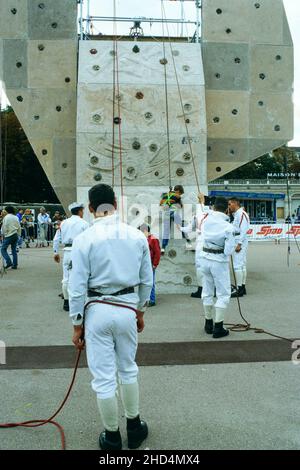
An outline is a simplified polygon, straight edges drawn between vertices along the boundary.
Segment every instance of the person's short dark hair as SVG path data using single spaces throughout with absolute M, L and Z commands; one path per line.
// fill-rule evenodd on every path
M 177 191 L 181 193 L 182 194 L 184 194 L 184 189 L 182 185 L 176 185 L 174 188 L 175 193 Z
M 224 197 L 216 197 L 214 204 L 214 209 L 217 211 L 225 213 L 227 211 L 228 207 L 228 202 L 226 198 Z
M 142 231 L 148 231 L 146 232 L 150 233 L 150 226 L 147 224 L 143 224 L 137 228 Z
M 113 189 L 111 186 L 104 184 L 97 184 L 90 189 L 88 193 L 89 201 L 90 205 L 96 213 L 97 211 L 106 212 L 111 210 L 114 208 L 115 200 L 115 194 Z
M 230 196 L 229 201 L 232 201 L 238 203 L 240 206 L 241 204 L 241 202 L 239 198 L 235 196 L 232 197 L 231 198 Z
M 13 206 L 7 206 L 6 205 L 5 210 L 8 214 L 15 214 L 15 210 Z
M 75 207 L 77 208 L 71 209 L 72 216 L 73 215 L 78 215 L 79 212 L 83 210 L 83 208 L 81 207 Z

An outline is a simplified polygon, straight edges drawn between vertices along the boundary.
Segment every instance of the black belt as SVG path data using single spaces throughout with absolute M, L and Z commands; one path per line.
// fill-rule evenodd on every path
M 207 248 L 203 247 L 203 251 L 207 253 L 216 254 L 224 254 L 224 249 L 220 250 L 222 249 L 219 250 Z
M 65 244 L 64 247 L 72 247 L 72 243 L 70 244 Z
M 88 297 L 99 297 L 106 295 L 113 296 L 124 295 L 134 293 L 134 287 L 129 287 L 124 289 L 123 289 L 114 293 L 109 293 L 104 294 L 100 292 L 93 290 L 88 290 Z

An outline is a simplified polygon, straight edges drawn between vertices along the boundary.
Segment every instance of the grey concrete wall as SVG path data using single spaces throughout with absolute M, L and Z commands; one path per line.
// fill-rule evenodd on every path
M 259 0 L 255 2 L 251 0 L 202 0 L 203 55 L 206 89 L 207 121 L 208 131 L 208 179 L 212 180 L 280 146 L 293 138 L 293 107 L 292 98 L 293 76 L 293 45 L 282 0 Z
M 62 203 L 66 206 L 76 198 L 76 98 L 77 76 L 77 0 L 1 0 L 0 29 L 0 78 L 4 82 L 6 93 L 47 176 Z

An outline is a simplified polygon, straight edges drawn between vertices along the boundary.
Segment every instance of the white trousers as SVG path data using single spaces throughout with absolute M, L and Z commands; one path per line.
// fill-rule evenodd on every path
M 237 271 L 243 271 L 244 268 L 246 268 L 247 259 L 248 241 L 247 241 L 242 244 L 241 251 L 238 253 L 234 251 L 233 255 L 233 262 L 234 270 Z
M 63 271 L 62 288 L 64 299 L 67 300 L 69 299 L 68 290 L 68 286 L 70 271 L 71 254 L 71 250 L 64 250 L 63 261 Z
M 201 258 L 201 265 L 199 268 L 202 274 L 203 286 L 202 295 L 203 305 L 208 306 L 214 305 L 214 290 L 216 287 L 216 294 L 217 300 L 215 304 L 215 308 L 227 308 L 229 304 L 231 296 L 230 271 L 228 262 L 221 262 L 205 259 L 207 258 Z
M 137 348 L 137 325 L 135 312 L 126 308 L 95 303 L 88 307 L 85 318 L 85 336 L 88 366 L 93 377 L 92 384 L 92 388 L 100 399 L 107 399 L 115 396 L 118 384 L 117 379 L 117 374 L 120 384 L 131 384 L 137 382 L 138 368 L 135 359 Z M 137 308 L 133 304 L 132 307 Z

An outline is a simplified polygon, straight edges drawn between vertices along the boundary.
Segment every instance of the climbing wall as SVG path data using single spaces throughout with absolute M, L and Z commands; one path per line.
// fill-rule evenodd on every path
M 206 121 L 204 80 L 200 45 L 183 43 L 166 44 L 164 52 L 162 43 L 148 42 L 118 41 L 118 48 L 119 90 L 116 90 L 115 111 L 113 115 L 113 90 L 115 53 L 112 41 L 80 41 L 79 58 L 77 140 L 77 178 L 78 198 L 86 201 L 88 189 L 94 184 L 100 182 L 111 184 L 114 178 L 116 192 L 120 193 L 121 180 L 126 194 L 127 214 L 129 222 L 138 215 L 144 220 L 148 220 L 145 205 L 150 214 L 152 204 L 154 213 L 151 219 L 152 228 L 159 225 L 157 209 L 161 193 L 169 189 L 169 169 L 165 85 L 165 66 L 167 77 L 171 179 L 172 185 L 180 184 L 185 187 L 185 202 L 195 202 L 197 192 L 195 170 L 202 190 L 206 189 Z M 186 252 L 184 240 L 179 239 L 171 241 L 158 273 L 158 284 L 161 291 L 178 291 L 180 287 L 195 285 L 193 261 L 193 253 Z M 181 104 L 175 70 L 182 100 Z M 122 150 L 122 166 L 120 159 L 120 146 Z M 118 136 L 121 130 L 121 142 Z M 115 133 L 113 146 L 113 129 Z M 120 106 L 120 117 L 117 113 Z
M 49 180 L 65 208 L 76 196 L 75 164 L 76 140 L 76 97 L 77 75 L 77 0 L 1 0 L 0 21 L 0 78 L 4 84 L 8 98 Z
M 208 159 L 208 179 L 212 180 L 284 144 L 293 138 L 293 106 L 292 99 L 293 77 L 293 45 L 282 0 L 202 0 L 202 18 L 203 58 L 206 88 L 208 139 L 207 151 Z

